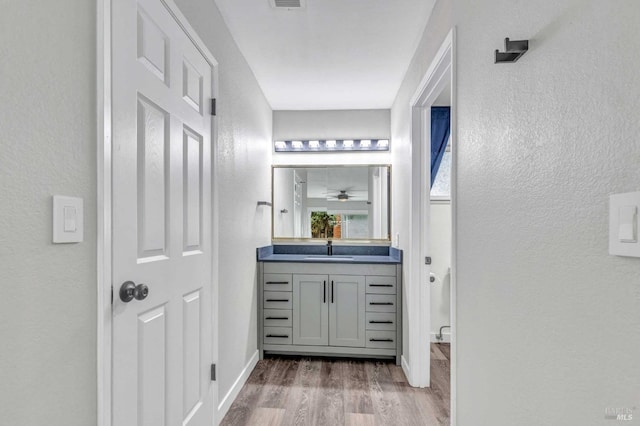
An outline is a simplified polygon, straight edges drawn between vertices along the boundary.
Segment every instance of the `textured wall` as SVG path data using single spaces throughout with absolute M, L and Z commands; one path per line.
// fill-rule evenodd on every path
M 332 138 L 388 138 L 390 134 L 390 111 L 386 109 L 375 109 L 371 110 L 323 110 L 301 111 L 273 111 L 273 136 L 275 140 L 280 139 L 288 140 L 293 139 L 305 139 L 315 138 L 319 139 Z
M 393 167 L 392 186 L 392 240 L 394 235 L 399 234 L 399 248 L 406 251 L 404 258 L 403 272 L 404 287 L 407 288 L 411 263 L 408 251 L 411 234 L 410 224 L 411 202 L 412 152 L 410 137 L 410 101 L 433 58 L 452 26 L 452 6 L 450 0 L 437 0 L 424 33 L 401 86 L 391 111 L 391 136 L 393 143 L 391 158 Z M 407 299 L 412 296 L 406 289 L 403 295 L 404 299 L 403 320 L 403 356 L 409 361 L 408 342 Z
M 52 2 L 30 1 L 3 1 L 0 16 L 0 184 L 0 304 L 0 423 L 4 425 L 36 426 L 45 425 L 86 426 L 96 423 L 96 221 L 95 44 L 95 2 L 83 0 L 63 0 Z M 52 198 L 54 194 L 84 197 L 84 242 L 79 244 L 52 245 Z
M 213 0 L 176 0 L 178 5 L 219 63 L 218 135 L 219 217 L 220 258 L 218 275 L 219 291 L 219 400 L 225 396 L 257 348 L 257 332 L 256 275 L 255 248 L 270 244 L 270 208 L 257 207 L 257 201 L 270 199 L 270 169 L 272 126 L 272 112 L 248 65 L 235 44 Z
M 396 183 L 411 179 L 408 102 L 451 25 L 457 25 L 458 196 L 458 425 L 531 425 L 550 424 L 577 425 L 608 424 L 603 415 L 606 407 L 638 407 L 640 308 L 640 260 L 607 255 L 608 193 L 638 190 L 640 150 L 638 76 L 640 42 L 635 27 L 640 20 L 640 9 L 636 2 L 560 1 L 519 2 L 496 0 L 481 3 L 465 0 L 450 1 L 439 0 L 392 109 L 391 122 Z M 531 50 L 516 65 L 493 65 L 493 49 L 502 48 L 504 37 L 531 39 Z M 408 242 L 409 196 L 408 187 L 394 187 L 394 229 L 400 232 L 401 248 Z
M 458 425 L 608 425 L 603 415 L 606 407 L 640 407 L 640 259 L 608 256 L 608 194 L 640 190 L 640 119 L 640 72 L 639 6 L 637 1 L 555 0 L 524 1 L 494 0 L 487 2 L 456 0 L 454 13 L 458 31 L 458 195 Z M 530 51 L 515 64 L 493 65 L 493 49 L 502 48 L 505 37 L 530 39 Z M 640 415 L 636 408 L 633 425 Z

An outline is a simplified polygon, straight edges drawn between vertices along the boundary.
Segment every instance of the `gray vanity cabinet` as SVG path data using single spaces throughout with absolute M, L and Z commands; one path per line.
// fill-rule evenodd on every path
M 334 263 L 258 262 L 259 299 L 258 332 L 258 343 L 261 357 L 266 353 L 367 357 L 394 357 L 399 364 L 402 345 L 401 310 L 401 264 L 340 264 Z

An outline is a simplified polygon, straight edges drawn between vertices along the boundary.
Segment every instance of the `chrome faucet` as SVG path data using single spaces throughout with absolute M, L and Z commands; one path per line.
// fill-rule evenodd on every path
M 332 256 L 333 252 L 332 242 L 333 241 L 329 240 L 327 242 L 327 254 L 328 256 Z

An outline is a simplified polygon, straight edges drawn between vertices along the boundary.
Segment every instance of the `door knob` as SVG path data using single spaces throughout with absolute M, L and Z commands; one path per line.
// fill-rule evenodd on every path
M 142 283 L 137 285 L 132 281 L 127 281 L 122 284 L 119 293 L 120 298 L 123 302 L 127 303 L 134 299 L 139 300 L 144 300 L 148 296 L 149 290 L 147 285 Z
M 134 290 L 134 295 L 135 299 L 139 300 L 143 300 L 148 296 L 149 290 L 148 286 L 145 284 L 141 283 L 136 286 Z

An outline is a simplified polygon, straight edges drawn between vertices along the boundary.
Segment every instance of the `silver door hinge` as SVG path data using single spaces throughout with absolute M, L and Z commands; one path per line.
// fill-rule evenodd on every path
M 212 116 L 216 116 L 216 98 L 212 98 L 211 101 L 211 114 Z
M 216 381 L 216 366 L 217 365 L 213 364 L 211 366 L 211 381 Z
M 111 303 L 113 306 L 113 300 L 114 294 L 113 285 L 111 288 Z
M 425 257 L 425 264 L 427 265 L 431 265 L 432 261 L 431 257 Z

